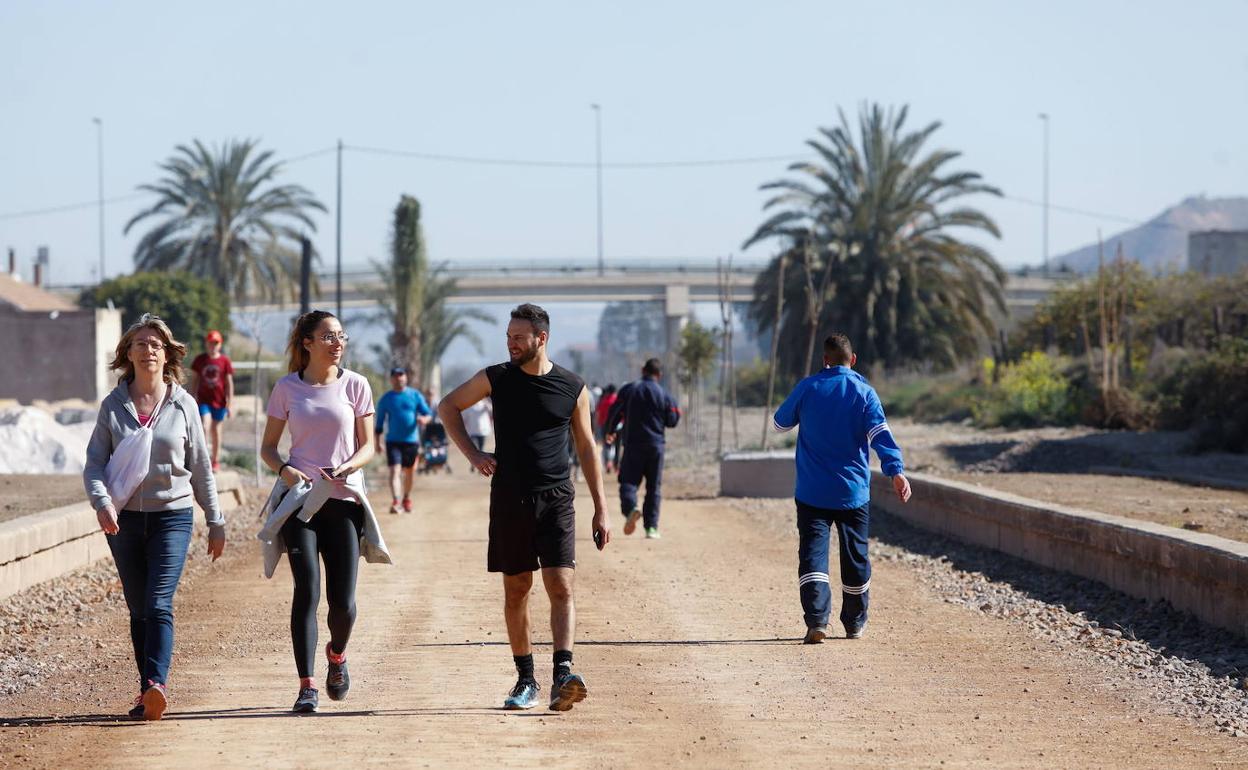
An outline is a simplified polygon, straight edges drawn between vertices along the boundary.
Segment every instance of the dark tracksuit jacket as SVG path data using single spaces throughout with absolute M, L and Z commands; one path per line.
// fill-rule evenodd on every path
M 622 415 L 624 423 L 622 434 L 624 452 L 619 472 L 621 511 L 626 515 L 636 508 L 638 486 L 644 477 L 646 484 L 646 491 L 642 511 L 645 528 L 658 527 L 666 428 L 675 428 L 681 416 L 679 408 L 670 394 L 654 378 L 644 377 L 625 385 L 619 390 L 617 400 L 608 413 L 607 425 L 618 425 Z

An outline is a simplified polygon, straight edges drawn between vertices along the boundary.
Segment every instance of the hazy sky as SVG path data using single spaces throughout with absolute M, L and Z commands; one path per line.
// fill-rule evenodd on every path
M 349 145 L 496 158 L 593 161 L 593 101 L 602 104 L 606 162 L 711 159 L 803 154 L 805 139 L 866 99 L 911 106 L 912 126 L 942 120 L 933 144 L 964 151 L 960 166 L 980 172 L 1012 197 L 1036 200 L 1041 197 L 1041 110 L 1052 115 L 1052 203 L 1143 220 L 1190 194 L 1248 194 L 1248 5 L 1243 2 L 1049 2 L 1038 4 L 987 2 L 560 2 L 496 3 L 340 2 L 259 3 L 79 2 L 4 0 L 0 13 L 0 247 L 14 246 L 26 266 L 40 243 L 51 247 L 53 282 L 87 282 L 98 260 L 96 208 L 13 218 L 12 213 L 96 199 L 96 115 L 104 121 L 105 197 L 132 194 L 179 142 L 255 137 L 287 158 L 345 142 Z M 386 252 L 390 212 L 402 192 L 420 197 L 434 259 L 592 259 L 595 252 L 594 170 L 456 164 L 349 152 L 345 158 L 344 263 L 357 265 Z M 784 162 L 703 168 L 608 169 L 605 180 L 606 256 L 708 257 L 736 251 L 761 218 L 759 184 L 784 174 Z M 994 250 L 1007 266 L 1039 261 L 1041 209 L 1023 202 L 982 198 L 977 203 L 996 218 L 1005 234 Z M 1056 254 L 1122 228 L 1121 222 L 1053 212 L 1050 251 Z M 128 200 L 106 208 L 107 272 L 129 271 L 136 232 L 123 236 L 122 227 L 144 201 Z M 305 185 L 333 209 L 334 157 L 328 154 L 290 164 L 283 179 Z M 333 214 L 320 218 L 318 249 L 333 258 Z

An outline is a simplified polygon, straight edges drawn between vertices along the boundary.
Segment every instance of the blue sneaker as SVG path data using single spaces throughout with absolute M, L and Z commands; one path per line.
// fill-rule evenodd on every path
M 524 710 L 532 708 L 537 705 L 537 700 L 540 687 L 535 681 L 522 679 L 517 681 L 503 705 L 504 710 Z
M 566 711 L 571 710 L 574 704 L 585 699 L 587 692 L 586 684 L 580 675 L 569 672 L 558 679 L 552 688 L 552 696 L 549 708 L 554 711 Z

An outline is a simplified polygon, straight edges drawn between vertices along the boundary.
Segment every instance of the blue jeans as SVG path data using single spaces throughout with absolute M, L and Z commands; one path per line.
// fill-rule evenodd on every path
M 117 567 L 129 613 L 131 637 L 142 690 L 155 683 L 166 684 L 173 646 L 173 598 L 184 567 L 192 535 L 193 513 L 191 507 L 177 510 L 147 513 L 125 510 L 119 513 L 119 533 L 106 537 Z
M 831 590 L 828 572 L 831 528 L 835 525 L 839 544 L 839 560 L 842 600 L 840 619 L 847 631 L 861 627 L 867 620 L 871 567 L 868 557 L 869 503 L 855 509 L 835 510 L 810 506 L 798 500 L 796 504 L 799 535 L 799 592 L 807 627 L 827 626 L 831 609 Z
M 636 508 L 638 488 L 644 477 L 646 485 L 645 495 L 642 508 L 644 528 L 657 528 L 659 523 L 659 511 L 665 447 L 631 443 L 625 448 L 619 471 L 619 489 L 621 504 L 621 512 L 627 514 Z

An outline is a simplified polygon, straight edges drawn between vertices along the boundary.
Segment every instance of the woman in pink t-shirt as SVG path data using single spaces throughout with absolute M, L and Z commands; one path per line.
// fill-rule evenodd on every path
M 373 399 L 368 381 L 357 373 L 345 370 L 340 364 L 348 338 L 337 318 L 326 311 L 311 311 L 298 318 L 288 341 L 289 373 L 275 384 L 268 405 L 261 457 L 290 488 L 323 475 L 343 480 L 359 471 L 373 458 Z M 330 641 L 325 649 L 328 662 L 327 690 L 332 700 L 344 699 L 350 685 L 345 650 L 356 618 L 355 591 L 365 511 L 346 489 L 336 493 L 306 522 L 292 514 L 280 529 L 295 582 L 290 628 L 301 689 L 293 710 L 302 713 L 316 711 L 318 694 L 313 682 L 318 629 L 316 616 L 320 583 L 320 561 L 324 562 Z M 281 434 L 288 427 L 291 439 L 290 455 L 284 461 L 277 450 Z

